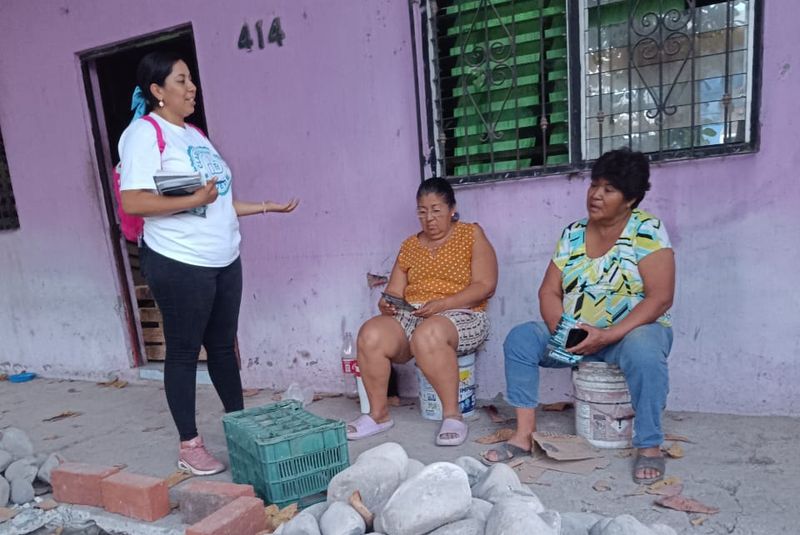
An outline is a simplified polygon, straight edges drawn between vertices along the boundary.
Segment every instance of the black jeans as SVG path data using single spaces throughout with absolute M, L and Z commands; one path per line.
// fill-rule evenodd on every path
M 193 266 L 166 257 L 150 249 L 143 242 L 140 254 L 141 269 L 162 314 L 166 348 L 166 357 L 164 369 L 164 383 L 168 405 L 182 441 L 190 440 L 198 435 L 195 416 L 196 380 L 197 365 L 201 344 L 206 350 L 209 375 L 226 411 L 230 412 L 243 409 L 242 387 L 235 350 L 235 344 L 242 291 L 242 266 L 239 258 L 226 267 L 216 268 Z

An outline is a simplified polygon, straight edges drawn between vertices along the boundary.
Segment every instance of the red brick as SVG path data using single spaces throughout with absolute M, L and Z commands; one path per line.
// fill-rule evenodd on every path
M 51 484 L 53 488 L 54 499 L 59 502 L 103 507 L 103 503 L 101 487 L 101 481 L 105 478 L 119 472 L 121 468 L 68 462 L 61 464 L 51 472 Z
M 176 490 L 177 499 L 184 524 L 193 524 L 211 514 L 239 497 L 245 496 L 256 497 L 252 486 L 219 481 L 190 480 Z
M 107 511 L 146 521 L 154 521 L 167 515 L 170 511 L 168 487 L 164 480 L 148 476 L 125 472 L 119 472 L 101 481 L 103 505 Z
M 186 535 L 254 535 L 266 529 L 266 519 L 264 503 L 260 499 L 252 497 L 240 497 L 186 529 Z

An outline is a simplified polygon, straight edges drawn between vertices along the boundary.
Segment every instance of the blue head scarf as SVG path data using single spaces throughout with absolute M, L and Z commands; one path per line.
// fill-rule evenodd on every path
M 139 86 L 136 86 L 133 92 L 132 96 L 131 105 L 131 109 L 134 113 L 132 121 L 134 121 L 145 115 L 146 111 L 147 103 L 144 94 L 142 90 Z

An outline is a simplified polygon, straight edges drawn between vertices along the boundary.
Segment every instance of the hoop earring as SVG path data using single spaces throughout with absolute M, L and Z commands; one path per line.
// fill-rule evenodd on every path
M 159 108 L 163 108 L 164 106 L 164 102 L 163 100 L 159 100 L 158 103 Z

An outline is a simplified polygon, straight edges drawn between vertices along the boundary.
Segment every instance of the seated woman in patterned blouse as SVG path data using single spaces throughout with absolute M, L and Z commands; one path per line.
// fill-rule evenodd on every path
M 665 408 L 668 389 L 667 357 L 671 349 L 672 333 L 669 312 L 673 299 L 675 270 L 673 252 L 664 224 L 652 215 L 637 208 L 649 187 L 649 162 L 643 154 L 622 149 L 605 153 L 594 164 L 586 199 L 587 217 L 572 223 L 564 229 L 539 290 L 540 311 L 544 322 L 529 322 L 516 326 L 507 336 L 504 347 L 508 402 L 516 408 L 517 426 L 514 436 L 503 446 L 484 452 L 486 462 L 506 461 L 516 455 L 525 455 L 531 450 L 531 434 L 535 429 L 535 408 L 538 403 L 539 367 L 559 367 L 570 366 L 546 356 L 546 344 L 564 312 L 580 322 L 579 327 L 588 333 L 584 340 L 567 350 L 588 360 L 603 361 L 618 365 L 626 378 L 635 412 L 633 445 L 639 450 L 632 477 L 639 483 L 651 483 L 663 478 L 665 466 L 660 447 L 664 437 L 661 426 L 662 412 Z
M 485 311 L 488 299 L 494 294 L 497 280 L 497 263 L 494 249 L 478 224 L 457 222 L 454 192 L 449 183 L 440 177 L 423 181 L 417 192 L 417 212 L 422 231 L 404 240 L 392 271 L 386 290 L 394 304 L 383 297 L 378 301 L 379 315 L 369 320 L 361 327 L 357 341 L 358 364 L 370 404 L 370 413 L 362 415 L 348 425 L 347 437 L 352 440 L 364 438 L 387 430 L 393 426 L 387 406 L 387 388 L 392 362 L 404 363 L 416 357 L 416 364 L 436 391 L 442 403 L 443 421 L 436 438 L 436 445 L 460 445 L 467 438 L 468 430 L 459 409 L 458 398 L 459 382 L 457 356 L 473 353 L 488 335 L 489 326 Z M 411 307 L 403 306 L 403 298 Z

